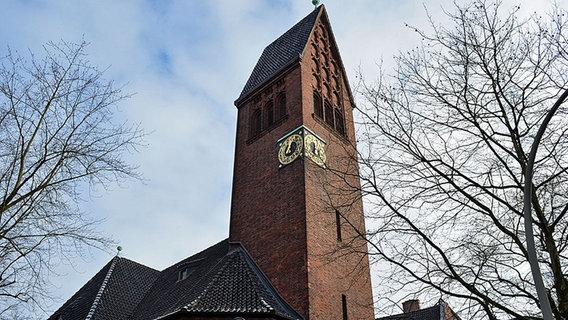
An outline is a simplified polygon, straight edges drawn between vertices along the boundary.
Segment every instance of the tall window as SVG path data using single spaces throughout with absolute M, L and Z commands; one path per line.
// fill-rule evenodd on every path
M 345 123 L 344 119 L 343 114 L 337 107 L 335 110 L 335 128 L 338 132 L 340 134 L 343 136 L 345 136 Z
M 261 132 L 262 126 L 262 113 L 260 109 L 256 109 L 253 113 L 252 115 L 251 122 L 251 136 L 253 136 L 253 137 L 257 135 Z
M 286 95 L 283 93 L 281 93 L 278 98 L 279 120 L 285 117 L 287 113 L 286 102 Z
M 342 241 L 341 224 L 341 215 L 339 211 L 337 210 L 335 211 L 336 219 L 336 227 L 337 239 L 338 241 Z
M 343 320 L 348 320 L 347 309 L 347 304 L 346 295 L 342 294 L 342 306 Z
M 326 123 L 332 127 L 334 127 L 333 110 L 333 109 L 330 103 L 326 101 L 324 104 L 325 119 L 324 117 L 324 119 Z
M 322 120 L 324 117 L 324 115 L 322 101 L 321 97 L 315 91 L 313 95 L 314 111 L 315 115 L 321 118 Z
M 274 105 L 272 101 L 269 101 L 266 105 L 266 109 L 267 125 L 270 126 L 275 123 Z

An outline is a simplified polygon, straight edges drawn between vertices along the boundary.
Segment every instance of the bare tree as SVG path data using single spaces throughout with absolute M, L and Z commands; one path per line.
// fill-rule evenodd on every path
M 409 52 L 399 54 L 393 75 L 382 74 L 375 83 L 361 82 L 357 90 L 363 98 L 359 106 L 359 156 L 363 192 L 372 229 L 369 235 L 372 259 L 381 266 L 379 293 L 385 300 L 415 298 L 449 301 L 466 319 L 533 319 L 541 317 L 538 300 L 528 261 L 524 230 L 523 207 L 524 174 L 531 145 L 544 116 L 568 85 L 568 57 L 566 53 L 566 12 L 555 7 L 549 17 L 533 16 L 524 20 L 518 17 L 519 7 L 506 11 L 501 3 L 481 0 L 464 5 L 457 4 L 452 12 L 446 12 L 451 23 L 441 26 L 430 17 L 430 31 L 412 28 L 422 39 L 422 44 Z M 535 164 L 532 190 L 533 224 L 540 266 L 556 319 L 568 319 L 568 129 L 568 109 L 561 107 L 550 123 L 541 142 Z
M 38 58 L 31 53 L 29 61 L 10 51 L 1 59 L 0 76 L 0 315 L 19 312 L 24 308 L 41 307 L 50 294 L 48 277 L 53 271 L 53 266 L 63 259 L 74 259 L 88 246 L 102 247 L 110 241 L 97 233 L 94 227 L 97 221 L 88 218 L 80 209 L 81 191 L 97 185 L 106 186 L 110 183 L 138 176 L 134 168 L 122 160 L 122 155 L 136 147 L 143 133 L 138 127 L 112 121 L 116 104 L 127 97 L 111 82 L 103 79 L 103 73 L 89 63 L 85 56 L 86 43 L 75 44 L 62 42 L 46 44 L 44 58 Z

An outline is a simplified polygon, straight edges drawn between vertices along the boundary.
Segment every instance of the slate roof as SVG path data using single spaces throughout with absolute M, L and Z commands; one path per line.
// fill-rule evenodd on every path
M 107 319 L 127 319 L 131 314 L 136 306 L 141 300 L 146 292 L 157 278 L 159 271 L 153 269 L 127 259 L 119 257 L 115 257 L 106 265 L 74 295 L 51 316 L 48 320 L 57 320 L 61 318 L 64 320 L 84 320 Z
M 228 239 L 212 246 L 159 272 L 127 259 L 115 257 L 105 266 L 48 320 L 58 320 L 60 315 L 63 320 L 140 320 L 171 319 L 186 315 L 205 316 L 242 316 L 269 317 L 273 319 L 291 320 L 304 319 L 284 301 L 250 257 L 245 248 L 239 244 L 230 245 Z M 186 279 L 179 279 L 180 271 L 191 266 L 191 272 Z
M 243 89 L 238 100 L 253 90 L 253 89 L 262 84 L 272 76 L 292 62 L 299 58 L 305 49 L 308 40 L 320 12 L 324 11 L 324 6 L 320 5 L 308 15 L 265 48 Z
M 441 309 L 440 305 L 436 305 L 431 307 L 418 310 L 406 313 L 398 314 L 396 315 L 379 318 L 376 320 L 442 320 L 442 314 L 443 310 Z
M 446 303 L 441 302 L 431 307 L 420 309 L 415 311 L 379 318 L 375 320 L 462 320 L 459 316 L 452 311 L 453 316 L 450 318 L 446 318 L 445 313 Z
M 230 250 L 211 270 L 206 277 L 197 284 L 198 290 L 193 291 L 199 294 L 180 309 L 176 314 L 211 315 L 218 314 L 263 317 L 268 317 L 278 319 L 304 319 L 287 304 L 277 292 L 246 251 L 241 245 L 237 245 L 234 249 Z

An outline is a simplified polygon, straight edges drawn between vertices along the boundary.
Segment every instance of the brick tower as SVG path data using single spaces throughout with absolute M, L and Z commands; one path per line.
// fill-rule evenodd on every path
M 366 243 L 360 236 L 365 230 L 356 159 L 354 126 L 352 111 L 354 104 L 346 75 L 324 6 L 321 5 L 266 48 L 260 58 L 235 105 L 238 109 L 236 144 L 230 230 L 230 241 L 242 243 L 281 295 L 304 317 L 311 320 L 360 319 L 373 319 L 373 303 Z

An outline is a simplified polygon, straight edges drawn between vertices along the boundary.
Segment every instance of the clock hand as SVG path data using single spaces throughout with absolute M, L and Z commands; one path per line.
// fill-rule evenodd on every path
M 293 142 L 291 141 L 290 140 L 287 144 L 286 153 L 285 151 L 286 155 L 287 155 L 291 153 L 291 146 Z

